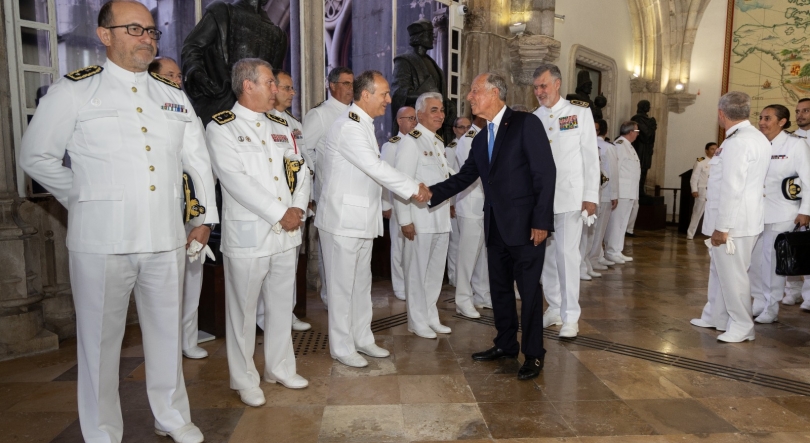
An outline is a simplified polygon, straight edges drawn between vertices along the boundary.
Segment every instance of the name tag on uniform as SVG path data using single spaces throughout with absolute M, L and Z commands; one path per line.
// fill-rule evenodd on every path
M 559 125 L 560 131 L 572 130 L 578 128 L 578 122 L 576 114 L 571 116 L 559 117 Z
M 289 141 L 286 135 L 280 134 L 271 134 L 272 138 L 274 142 L 279 143 L 289 143 Z
M 786 159 L 789 157 L 786 155 L 772 155 L 771 158 L 771 160 L 782 159 Z

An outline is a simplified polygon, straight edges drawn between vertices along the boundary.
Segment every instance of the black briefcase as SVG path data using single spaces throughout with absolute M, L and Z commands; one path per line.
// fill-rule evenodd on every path
M 777 275 L 788 276 L 797 276 L 810 275 L 810 231 L 798 231 L 798 227 L 791 232 L 785 232 L 778 234 L 775 240 L 774 246 L 776 254 L 776 267 L 775 271 Z

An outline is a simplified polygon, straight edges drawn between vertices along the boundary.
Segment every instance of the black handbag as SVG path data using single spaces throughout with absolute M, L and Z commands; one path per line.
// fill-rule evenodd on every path
M 797 276 L 810 275 L 810 231 L 799 231 L 798 224 L 793 231 L 785 232 L 778 234 L 775 240 L 774 246 L 776 254 L 776 267 L 775 271 L 777 275 L 788 276 Z

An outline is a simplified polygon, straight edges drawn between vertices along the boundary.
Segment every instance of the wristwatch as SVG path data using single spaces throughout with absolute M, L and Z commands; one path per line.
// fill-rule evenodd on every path
M 213 223 L 211 224 L 207 224 L 203 225 L 206 226 L 213 232 L 214 229 L 216 228 L 217 224 Z

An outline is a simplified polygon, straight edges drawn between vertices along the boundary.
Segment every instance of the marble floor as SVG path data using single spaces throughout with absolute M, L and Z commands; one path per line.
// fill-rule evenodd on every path
M 376 281 L 373 290 L 376 343 L 392 351 L 391 358 L 371 359 L 369 368 L 353 369 L 332 361 L 325 345 L 326 315 L 315 292 L 310 293 L 307 320 L 313 324 L 313 332 L 294 334 L 299 372 L 311 382 L 308 388 L 296 391 L 262 382 L 268 403 L 260 408 L 245 407 L 228 387 L 228 372 L 223 338 L 202 345 L 212 356 L 203 360 L 184 360 L 184 369 L 194 422 L 203 430 L 207 442 L 416 442 L 464 440 L 474 442 L 632 442 L 810 442 L 810 314 L 794 306 L 782 307 L 778 323 L 757 326 L 755 342 L 726 344 L 716 341 L 717 332 L 690 326 L 689 319 L 698 315 L 705 300 L 708 275 L 708 252 L 701 239 L 689 241 L 672 229 L 656 232 L 638 231 L 636 238 L 628 238 L 626 252 L 636 260 L 605 272 L 603 277 L 582 284 L 580 338 L 560 341 L 552 329 L 547 331 L 545 368 L 539 378 L 522 383 L 516 379 L 519 361 L 473 363 L 469 354 L 488 348 L 494 335 L 488 310 L 480 322 L 457 318 L 452 300 L 453 288 L 445 285 L 439 304 L 441 318 L 454 332 L 431 341 L 408 334 L 404 321 L 405 303 L 393 298 L 388 281 Z M 81 442 L 76 399 L 75 340 L 66 340 L 56 352 L 0 363 L 0 442 Z M 143 357 L 138 326 L 130 326 L 125 337 L 120 368 L 120 392 L 125 424 L 124 442 L 169 442 L 152 434 L 153 421 L 146 398 Z M 260 351 L 255 357 L 259 366 L 264 362 Z

